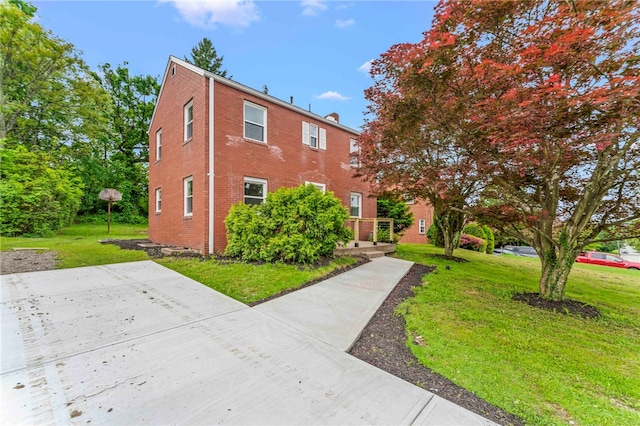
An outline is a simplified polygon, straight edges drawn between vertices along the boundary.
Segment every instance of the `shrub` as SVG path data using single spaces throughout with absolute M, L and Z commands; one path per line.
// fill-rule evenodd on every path
M 462 233 L 470 236 L 474 236 L 483 240 L 484 244 L 476 251 L 486 252 L 488 246 L 487 241 L 488 239 L 483 226 L 478 224 L 479 223 L 471 222 L 465 226 Z M 462 242 L 461 245 L 462 247 Z
M 493 254 L 493 253 L 495 246 L 495 237 L 493 232 L 489 226 L 485 225 L 483 227 L 484 232 L 485 232 L 487 244 L 486 251 L 487 254 Z
M 386 192 L 377 197 L 377 217 L 382 218 L 390 218 L 394 220 L 394 235 L 402 235 L 406 229 L 412 225 L 414 221 L 414 217 L 408 204 L 399 196 L 390 192 Z M 389 240 L 387 229 L 386 240 Z M 379 235 L 378 241 L 382 241 Z M 382 226 L 381 230 L 385 230 Z
M 429 242 L 433 244 L 437 247 L 444 247 L 444 236 L 442 232 L 436 225 L 435 220 L 428 230 L 427 235 Z
M 483 239 L 475 236 L 466 234 L 462 234 L 460 241 L 460 248 L 481 252 L 484 252 L 486 249 L 487 241 Z
M 11 236 L 23 235 L 28 236 L 50 236 L 58 229 L 71 223 L 78 210 L 82 194 L 80 181 L 68 170 L 57 165 L 49 154 L 42 152 L 31 152 L 20 146 L 14 149 L 0 149 L 0 158 L 2 165 L 0 176 L 0 234 Z
M 331 192 L 322 193 L 314 185 L 302 185 L 296 188 L 281 188 L 267 195 L 266 203 L 252 206 L 239 203 L 232 207 L 225 221 L 227 229 L 227 255 L 241 258 L 250 261 L 310 263 L 324 257 L 331 257 L 338 242 L 347 242 L 352 239 L 352 231 L 344 225 L 349 216 L 348 211 Z

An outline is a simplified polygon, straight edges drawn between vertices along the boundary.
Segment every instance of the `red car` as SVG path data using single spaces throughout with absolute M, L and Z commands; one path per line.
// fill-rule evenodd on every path
M 640 263 L 632 262 L 626 260 L 616 255 L 598 252 L 583 252 L 576 258 L 576 262 L 616 267 L 620 268 L 640 270 Z

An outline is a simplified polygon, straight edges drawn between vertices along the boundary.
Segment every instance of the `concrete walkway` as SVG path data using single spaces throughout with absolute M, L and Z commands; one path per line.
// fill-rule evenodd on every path
M 0 423 L 5 424 L 39 423 L 116 424 L 419 424 L 426 425 L 493 424 L 485 419 L 344 353 L 411 263 L 383 258 L 316 285 L 251 308 L 150 261 L 2 276 L 0 297 L 1 341 Z

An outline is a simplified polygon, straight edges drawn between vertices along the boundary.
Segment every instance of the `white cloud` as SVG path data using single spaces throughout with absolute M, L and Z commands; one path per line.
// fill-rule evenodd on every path
M 195 26 L 208 28 L 215 27 L 219 24 L 231 27 L 242 28 L 247 27 L 253 22 L 260 21 L 260 16 L 255 3 L 251 0 L 159 0 L 159 2 L 172 4 L 178 11 L 184 20 Z
M 370 72 L 373 60 L 369 60 L 362 64 L 358 69 L 360 71 L 367 74 Z
M 316 97 L 316 99 L 329 100 L 345 101 L 351 99 L 351 97 L 347 97 L 343 95 L 338 92 L 332 91 L 327 91 Z
M 323 0 L 304 0 L 300 2 L 301 7 L 303 7 L 302 15 L 307 16 L 315 16 L 321 13 L 326 10 L 328 6 L 327 6 Z
M 346 28 L 355 24 L 355 21 L 352 19 L 345 20 L 339 19 L 335 22 L 336 27 L 341 28 Z

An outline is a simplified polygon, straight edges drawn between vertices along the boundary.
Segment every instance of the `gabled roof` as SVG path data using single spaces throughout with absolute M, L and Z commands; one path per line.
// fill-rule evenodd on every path
M 358 136 L 360 132 L 356 130 L 329 119 L 296 106 L 290 103 L 234 81 L 220 76 L 198 67 L 188 62 L 171 55 L 167 63 L 159 93 L 157 99 L 159 101 L 163 91 L 165 82 L 172 62 L 197 74 L 214 80 L 215 82 L 229 86 L 233 88 L 295 112 L 331 126 L 339 128 Z M 155 117 L 157 107 L 160 102 L 156 102 L 150 123 L 150 126 Z

